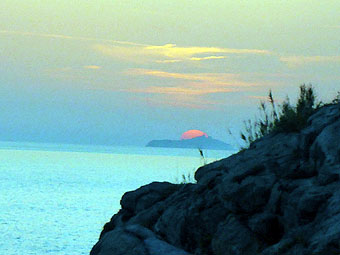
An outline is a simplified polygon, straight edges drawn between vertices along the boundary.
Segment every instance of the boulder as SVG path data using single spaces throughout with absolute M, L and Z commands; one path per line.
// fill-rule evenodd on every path
M 212 240 L 212 248 L 213 254 L 220 255 L 228 254 L 239 255 L 252 255 L 258 250 L 260 246 L 257 240 L 255 235 L 245 226 L 238 221 L 234 215 L 230 215 L 227 219 L 219 225 L 217 231 Z
M 168 255 L 191 255 L 183 250 L 182 250 L 171 245 L 164 241 L 159 239 L 152 231 L 139 225 L 127 225 L 129 226 L 116 228 L 115 229 L 103 235 L 99 242 L 94 246 L 90 254 L 107 255 L 117 254 L 122 255 L 130 254 L 133 255 L 157 255 L 161 254 Z
M 137 190 L 128 192 L 124 194 L 121 200 L 121 205 L 123 209 L 133 212 L 139 212 L 144 210 L 167 197 L 177 189 L 177 185 L 166 182 L 154 182 L 150 184 L 143 186 Z

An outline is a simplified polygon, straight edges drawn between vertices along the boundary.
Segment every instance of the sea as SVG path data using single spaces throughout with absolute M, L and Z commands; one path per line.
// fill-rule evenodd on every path
M 202 165 L 231 155 L 236 151 L 203 150 L 204 159 L 197 149 L 183 149 L 124 146 L 105 146 L 58 144 L 0 142 L 0 254 L 12 255 L 25 254 L 39 255 L 46 254 L 71 255 L 88 254 L 93 246 L 97 242 L 103 226 L 120 208 L 120 199 L 125 192 L 130 191 L 154 181 L 166 181 L 174 183 L 182 183 L 184 174 L 187 183 L 193 180 L 193 175 L 196 169 Z

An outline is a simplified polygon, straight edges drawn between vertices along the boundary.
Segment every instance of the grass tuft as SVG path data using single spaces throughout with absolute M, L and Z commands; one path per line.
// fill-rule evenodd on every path
M 288 97 L 284 100 L 282 104 L 277 105 L 276 101 L 275 101 L 271 90 L 269 91 L 268 98 L 268 102 L 261 102 L 259 108 L 260 114 L 260 118 L 253 120 L 255 121 L 249 120 L 244 122 L 245 127 L 244 131 L 240 134 L 241 138 L 245 143 L 247 148 L 256 140 L 266 135 L 274 133 L 283 133 L 298 132 L 306 126 L 308 118 L 323 104 L 321 102 L 316 104 L 316 97 L 313 86 L 304 84 L 300 86 L 300 93 L 296 105 L 292 105 Z M 340 101 L 340 91 L 338 97 L 332 101 L 336 100 Z
M 183 174 L 182 173 L 181 178 L 176 177 L 175 179 L 175 183 L 179 184 L 183 184 L 196 183 L 194 176 L 195 169 L 193 169 L 192 173 Z M 202 149 L 198 148 L 199 154 L 200 154 L 201 162 L 201 166 L 203 166 L 207 164 L 207 158 L 206 158 L 204 153 Z

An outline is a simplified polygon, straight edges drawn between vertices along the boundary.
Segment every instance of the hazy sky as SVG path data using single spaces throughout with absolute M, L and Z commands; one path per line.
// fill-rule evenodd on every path
M 293 100 L 301 83 L 312 83 L 321 99 L 330 100 L 340 88 L 340 0 L 317 1 L 311 0 L 255 0 L 251 1 L 213 0 L 175 0 L 169 1 L 157 0 L 78 0 L 0 0 L 0 140 L 109 144 L 144 144 L 153 139 L 179 139 L 182 133 L 189 129 L 199 129 L 216 138 L 226 141 L 230 140 L 227 129 L 231 129 L 237 136 L 244 120 L 255 115 L 260 100 L 264 98 L 271 87 L 277 99 L 283 99 L 288 94 Z

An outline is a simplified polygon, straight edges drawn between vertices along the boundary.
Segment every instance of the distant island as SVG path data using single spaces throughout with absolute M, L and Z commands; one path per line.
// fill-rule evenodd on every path
M 191 139 L 171 140 L 153 140 L 149 142 L 146 146 L 147 147 L 157 147 L 178 148 L 187 148 L 202 149 L 223 150 L 233 150 L 234 148 L 230 145 L 219 140 L 213 138 L 209 136 L 205 136 L 204 135 L 196 137 L 195 137 Z

